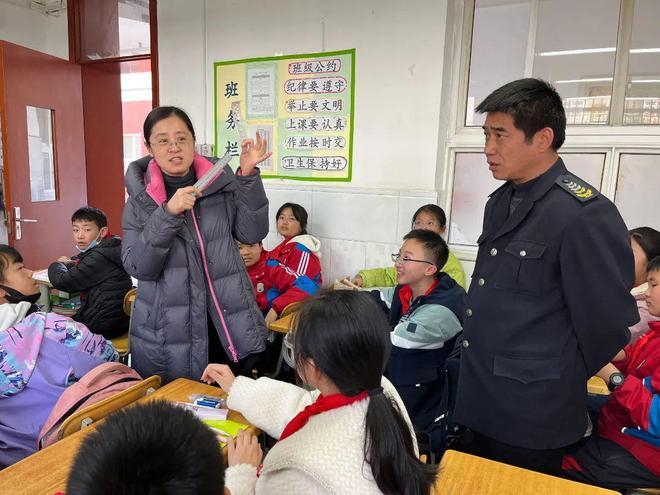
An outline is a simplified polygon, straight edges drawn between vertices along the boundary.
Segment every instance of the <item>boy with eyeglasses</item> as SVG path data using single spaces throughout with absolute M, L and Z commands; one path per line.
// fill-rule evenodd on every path
M 399 253 L 392 255 L 397 275 L 397 286 L 374 291 L 388 309 L 390 324 L 392 328 L 391 337 L 393 346 L 385 375 L 395 385 L 405 404 L 414 426 L 418 431 L 423 431 L 432 423 L 439 404 L 442 388 L 445 360 L 452 348 L 456 337 L 462 330 L 462 320 L 465 313 L 465 290 L 448 275 L 440 270 L 446 263 L 449 251 L 446 243 L 437 233 L 426 230 L 413 230 L 405 236 Z

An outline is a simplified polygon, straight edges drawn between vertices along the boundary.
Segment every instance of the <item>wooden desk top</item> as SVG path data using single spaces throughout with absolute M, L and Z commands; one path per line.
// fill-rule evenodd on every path
M 59 491 L 64 492 L 70 468 L 79 446 L 86 435 L 98 426 L 99 422 L 91 425 L 87 428 L 69 436 L 47 448 L 36 453 L 5 469 L 0 472 L 0 492 L 15 495 L 52 495 Z M 198 382 L 181 378 L 167 384 L 148 396 L 142 398 L 135 402 L 143 402 L 158 399 L 187 402 L 190 395 L 195 393 L 218 396 L 223 394 L 221 389 Z M 227 418 L 241 423 L 248 424 L 244 417 L 236 412 L 230 411 Z M 255 434 L 260 432 L 252 426 L 248 430 Z
M 433 495 L 550 495 L 618 495 L 616 492 L 539 473 L 459 452 L 448 450 L 443 457 L 440 466 L 438 478 L 432 492 Z
M 285 334 L 290 331 L 293 319 L 295 313 L 291 313 L 271 323 L 268 328 L 271 332 L 272 331 Z

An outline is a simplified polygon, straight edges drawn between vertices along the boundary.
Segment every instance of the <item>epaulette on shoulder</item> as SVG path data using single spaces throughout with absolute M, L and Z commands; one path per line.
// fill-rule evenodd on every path
M 579 178 L 569 173 L 558 176 L 555 182 L 558 185 L 576 199 L 582 202 L 587 202 L 597 197 L 600 193 L 594 188 L 586 182 Z

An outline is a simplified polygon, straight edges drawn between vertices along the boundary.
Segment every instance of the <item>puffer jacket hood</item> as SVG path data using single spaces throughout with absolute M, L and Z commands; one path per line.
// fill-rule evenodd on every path
M 319 258 L 321 258 L 321 244 L 319 240 L 315 237 L 311 235 L 307 234 L 303 234 L 294 237 L 287 241 L 287 244 L 294 243 L 298 243 L 303 245 L 313 253 Z

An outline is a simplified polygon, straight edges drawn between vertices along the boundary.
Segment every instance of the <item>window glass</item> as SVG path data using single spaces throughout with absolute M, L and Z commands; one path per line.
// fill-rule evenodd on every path
M 660 154 L 641 154 L 628 153 L 620 155 L 619 171 L 618 175 L 615 202 L 629 230 L 640 226 L 648 226 L 660 231 L 660 194 L 658 194 L 658 184 L 660 184 Z
M 42 201 L 56 201 L 56 187 L 54 157 L 53 130 L 53 111 L 49 109 L 27 106 L 27 126 L 31 200 L 35 202 Z

